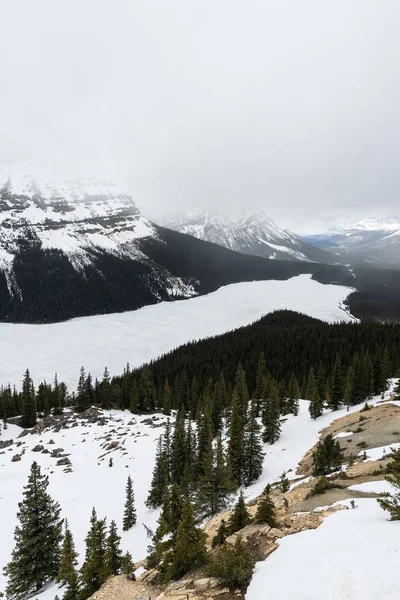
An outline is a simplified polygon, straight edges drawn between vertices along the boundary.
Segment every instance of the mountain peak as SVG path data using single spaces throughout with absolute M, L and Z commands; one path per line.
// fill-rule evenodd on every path
M 234 215 L 228 215 L 216 210 L 191 208 L 185 211 L 181 210 L 175 211 L 159 220 L 160 224 L 171 229 L 214 243 L 245 254 L 249 254 L 271 259 L 294 260 L 325 262 L 332 262 L 330 255 L 301 242 L 295 235 L 281 228 L 262 210 L 249 208 Z

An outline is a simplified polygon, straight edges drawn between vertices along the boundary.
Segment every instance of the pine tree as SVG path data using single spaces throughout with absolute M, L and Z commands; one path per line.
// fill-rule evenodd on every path
M 203 403 L 204 408 L 199 420 L 197 450 L 198 454 L 197 459 L 197 475 L 200 479 L 205 476 L 211 476 L 213 456 L 212 448 L 213 434 L 213 426 L 210 408 L 210 399 L 208 393 L 205 391 Z
M 225 520 L 226 519 L 222 519 L 219 527 L 216 534 L 213 539 L 212 542 L 212 548 L 215 548 L 224 544 L 226 540 L 229 536 L 229 532 L 227 524 Z
M 85 560 L 80 571 L 81 586 L 81 591 L 79 595 L 79 600 L 85 600 L 95 593 L 104 582 L 107 576 L 107 567 L 105 558 L 106 552 L 106 523 L 105 519 L 98 520 L 95 509 L 93 508 L 90 521 L 91 526 L 85 540 L 86 545 Z
M 129 577 L 133 573 L 135 569 L 135 565 L 133 561 L 132 556 L 128 550 L 122 558 L 122 573 L 127 576 Z
M 280 478 L 280 482 L 279 485 L 282 493 L 286 493 L 290 488 L 290 483 L 287 477 L 287 475 L 285 471 L 281 474 Z
M 280 416 L 278 390 L 275 381 L 271 381 L 270 390 L 268 397 L 264 401 L 262 409 L 262 422 L 264 427 L 263 436 L 262 435 L 264 443 L 274 444 L 279 438 L 281 433 L 280 422 Z
M 22 501 L 18 505 L 19 510 L 17 516 L 19 523 L 15 529 L 14 537 L 16 543 L 11 560 L 4 570 L 4 574 L 9 578 L 6 590 L 8 600 L 23 600 L 32 592 L 38 592 L 46 582 L 55 579 L 59 570 L 62 534 L 62 522 L 60 518 L 60 506 L 48 495 L 47 490 L 49 481 L 47 476 L 43 475 L 38 464 L 33 462 L 27 484 L 24 488 Z
M 151 485 L 146 502 L 146 506 L 150 508 L 156 508 L 161 506 L 168 486 L 168 476 L 167 457 L 163 447 L 162 437 L 160 436 L 157 447 L 156 456 Z
M 198 512 L 202 518 L 221 512 L 227 505 L 229 495 L 233 489 L 229 468 L 226 463 L 223 450 L 221 437 L 219 434 L 213 453 L 213 457 L 212 464 L 209 471 L 207 471 L 199 481 L 196 502 Z
M 22 392 L 21 396 L 22 404 L 22 416 L 20 422 L 20 426 L 26 428 L 30 428 L 35 426 L 37 418 L 36 405 L 35 396 L 33 387 L 33 383 L 28 369 L 27 369 L 24 376 L 22 387 Z
M 238 500 L 230 517 L 228 521 L 228 528 L 230 535 L 236 532 L 245 527 L 249 524 L 251 519 L 246 507 L 244 500 L 243 494 L 241 491 Z
M 130 392 L 130 411 L 134 414 L 138 414 L 139 410 L 138 405 L 139 407 L 139 397 L 138 388 L 137 384 L 136 379 L 133 379 Z
M 306 390 L 305 393 L 305 399 L 307 400 L 311 400 L 316 384 L 317 386 L 317 381 L 315 375 L 314 367 L 311 367 L 309 371 Z
M 171 443 L 171 482 L 181 484 L 185 473 L 186 451 L 185 415 L 182 411 L 178 411 L 175 422 L 175 425 Z
M 236 486 L 240 486 L 243 482 L 244 472 L 244 430 L 245 424 L 242 411 L 239 405 L 238 396 L 236 390 L 234 390 L 232 396 L 232 411 L 229 431 L 228 452 L 228 460 L 232 475 L 232 479 Z
M 172 555 L 172 559 L 167 571 L 166 580 L 174 579 L 178 579 L 192 569 L 200 566 L 205 563 L 207 554 L 205 545 L 206 535 L 197 525 L 193 510 L 192 504 L 188 501 L 183 505 L 181 519 L 177 531 L 176 541 L 173 547 Z
M 348 409 L 351 404 L 352 393 L 353 371 L 352 366 L 349 366 L 347 370 L 344 385 L 344 401 Z
M 386 494 L 384 498 L 377 500 L 383 510 L 388 511 L 392 520 L 400 520 L 400 449 L 393 449 L 392 459 L 388 466 L 388 474 L 384 478 L 392 485 L 394 489 L 392 493 Z
M 258 506 L 257 511 L 255 517 L 255 523 L 267 523 L 271 528 L 275 528 L 277 526 L 275 514 L 275 507 L 269 495 L 262 499 Z
M 122 568 L 123 561 L 122 552 L 120 546 L 121 537 L 118 535 L 116 522 L 113 519 L 110 524 L 108 535 L 106 542 L 105 564 L 106 566 L 106 576 L 116 575 L 120 573 Z
M 179 524 L 181 520 L 184 502 L 181 489 L 177 484 L 173 484 L 170 490 L 168 488 L 165 494 L 161 512 L 158 521 L 157 529 L 153 537 L 153 544 L 152 551 L 148 559 L 148 565 L 152 567 L 158 567 L 165 578 L 170 562 L 172 549 L 175 543 Z
M 77 600 L 79 592 L 79 581 L 77 569 L 78 561 L 78 553 L 76 552 L 72 534 L 69 528 L 67 520 L 65 523 L 64 538 L 61 552 L 60 565 L 57 577 L 57 582 L 67 587 L 63 596 L 63 600 Z
M 252 401 L 249 417 L 245 430 L 244 439 L 244 456 L 243 481 L 244 485 L 248 486 L 259 478 L 263 469 L 264 454 L 262 447 L 261 436 L 260 431 L 261 429 L 256 420 L 256 414 L 257 410 L 255 401 Z
M 320 398 L 318 391 L 318 387 L 315 383 L 314 388 L 311 396 L 311 400 L 309 406 L 309 411 L 311 418 L 315 419 L 322 415 L 323 413 L 323 403 Z
M 145 412 L 151 410 L 155 408 L 155 390 L 152 372 L 149 365 L 145 365 L 142 369 L 139 377 L 138 394 L 138 409 L 140 413 Z
M 240 362 L 237 368 L 235 383 L 235 392 L 236 390 L 238 408 L 243 421 L 243 426 L 247 419 L 247 414 L 249 398 L 247 385 L 246 378 L 246 374 Z
M 124 511 L 123 522 L 123 531 L 127 531 L 135 524 L 137 519 L 136 514 L 134 494 L 132 480 L 130 476 L 128 476 L 126 487 L 126 498 Z
M 341 362 L 338 356 L 336 356 L 332 377 L 332 386 L 330 399 L 329 406 L 332 410 L 338 410 L 344 398 L 344 385 L 342 367 Z
M 163 411 L 165 415 L 170 415 L 171 411 L 172 401 L 172 394 L 170 386 L 168 380 L 168 378 L 166 378 L 164 383 L 163 394 Z
M 323 440 L 319 442 L 316 449 L 313 454 L 313 475 L 315 476 L 326 475 L 340 468 L 343 456 L 339 441 L 334 439 L 332 434 L 327 434 Z
M 210 574 L 218 578 L 222 584 L 227 586 L 231 592 L 237 588 L 243 588 L 247 586 L 251 579 L 255 563 L 251 552 L 242 540 L 240 536 L 237 536 L 234 546 L 225 543 L 215 554 L 211 560 L 209 568 Z
M 265 382 L 267 373 L 265 357 L 264 352 L 261 352 L 259 356 L 257 367 L 256 376 L 255 401 L 256 399 L 256 417 L 258 418 L 260 415 L 260 411 L 265 391 Z
M 78 412 L 83 412 L 91 407 L 92 401 L 92 395 L 93 391 L 90 373 L 87 377 L 83 365 L 80 370 L 80 374 L 78 384 L 75 407 Z

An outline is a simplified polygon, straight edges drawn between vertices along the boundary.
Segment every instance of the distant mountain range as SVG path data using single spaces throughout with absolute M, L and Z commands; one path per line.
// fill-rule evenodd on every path
M 0 162 L 0 321 L 39 322 L 55 321 L 78 316 L 129 310 L 162 301 L 184 298 L 213 291 L 223 285 L 241 281 L 268 279 L 285 279 L 301 273 L 315 273 L 317 265 L 304 262 L 272 261 L 242 254 L 156 225 L 143 217 L 131 197 L 112 183 L 97 180 L 79 181 L 66 178 L 58 171 L 23 161 Z M 350 273 L 345 273 L 344 278 L 351 281 Z
M 230 215 L 215 211 L 209 211 L 198 209 L 194 209 L 186 211 L 170 213 L 157 220 L 163 226 L 210 242 L 219 244 L 234 251 L 270 259 L 317 262 L 331 264 L 340 262 L 336 256 L 325 250 L 302 239 L 288 231 L 281 228 L 269 217 L 263 211 L 247 211 L 234 215 Z
M 334 253 L 348 262 L 363 262 L 378 265 L 392 265 L 400 268 L 400 219 L 390 219 L 386 220 L 368 219 L 354 224 L 346 228 L 337 229 L 323 234 L 305 236 L 301 239 L 306 243 L 310 243 L 317 247 Z
M 134 310 L 146 305 L 208 293 L 228 284 L 244 281 L 276 279 L 283 280 L 306 272 L 322 283 L 335 283 L 357 288 L 355 315 L 387 319 L 396 314 L 400 284 L 400 271 L 341 265 L 337 254 L 313 245 L 282 229 L 262 213 L 245 213 L 234 218 L 196 211 L 183 216 L 172 215 L 157 226 L 142 215 L 131 197 L 111 182 L 98 180 L 80 181 L 66 178 L 58 171 L 23 161 L 0 162 L 0 321 L 17 322 L 52 322 L 79 316 Z

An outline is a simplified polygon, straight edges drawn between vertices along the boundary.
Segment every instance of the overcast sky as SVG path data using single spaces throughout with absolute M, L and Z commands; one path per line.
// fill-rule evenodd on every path
M 126 186 L 143 212 L 152 215 L 180 205 L 215 207 L 231 211 L 249 207 L 262 208 L 280 223 L 301 231 L 311 230 L 314 222 L 329 218 L 334 208 L 341 217 L 400 215 L 399 179 L 400 113 L 400 0 L 99 0 L 2 0 L 0 4 L 0 156 L 8 156 L 15 147 L 33 156 L 57 159 L 71 172 L 114 179 Z

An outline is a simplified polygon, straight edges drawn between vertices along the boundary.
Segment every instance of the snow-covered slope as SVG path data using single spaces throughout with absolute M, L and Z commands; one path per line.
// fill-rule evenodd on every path
M 198 209 L 193 209 L 188 211 L 171 213 L 158 220 L 164 226 L 226 247 L 239 252 L 260 256 L 271 259 L 296 260 L 331 263 L 337 262 L 337 258 L 324 251 L 316 249 L 302 241 L 295 235 L 281 228 L 269 217 L 262 211 L 247 211 L 234 215 L 230 215 Z
M 96 508 L 99 518 L 107 517 L 108 523 L 114 518 L 122 535 L 122 545 L 125 551 L 130 550 L 134 560 L 144 559 L 149 541 L 143 523 L 154 529 L 158 516 L 158 511 L 148 510 L 144 504 L 151 481 L 157 440 L 162 431 L 166 419 L 162 414 L 149 417 L 138 417 L 124 411 L 103 411 L 104 420 L 95 422 L 84 418 L 74 418 L 58 431 L 47 427 L 42 433 L 30 434 L 18 440 L 22 430 L 13 424 L 2 432 L 0 441 L 13 440 L 13 445 L 0 451 L 0 504 L 1 526 L 0 561 L 0 591 L 4 590 L 6 581 L 1 570 L 9 560 L 13 545 L 13 534 L 16 523 L 17 503 L 21 500 L 23 487 L 27 482 L 30 467 L 33 461 L 38 462 L 50 481 L 49 492 L 61 505 L 63 517 L 68 519 L 81 561 L 84 557 L 85 546 L 84 541 L 89 525 L 89 520 L 92 507 Z M 128 475 L 132 476 L 137 513 L 137 524 L 128 532 L 122 534 L 122 520 L 125 498 L 125 486 Z M 71 463 L 71 467 L 56 465 L 59 458 L 52 456 L 51 452 L 61 448 L 60 456 L 67 455 Z M 53 585 L 37 597 L 43 600 L 52 600 L 57 593 Z M 11 462 L 11 457 L 18 453 L 22 456 L 20 462 Z M 32 449 L 41 445 L 46 453 Z M 118 445 L 112 449 L 107 449 L 112 441 Z M 113 467 L 109 467 L 109 457 L 113 457 Z M 72 472 L 64 472 L 70 467 Z
M 265 561 L 257 564 L 255 573 L 246 595 L 246 600 L 259 600 L 264 597 L 265 589 L 276 600 L 370 600 L 394 600 L 400 597 L 400 580 L 398 574 L 398 543 L 400 532 L 400 522 L 389 522 L 386 515 L 375 499 L 357 499 L 357 509 L 340 511 L 328 517 L 318 529 L 303 532 L 287 537 L 280 541 L 278 550 Z
M 101 249 L 119 254 L 137 257 L 141 255 L 132 242 L 143 237 L 156 236 L 155 227 L 141 215 L 132 198 L 111 182 L 94 180 L 84 181 L 65 179 L 57 169 L 39 165 L 26 161 L 0 162 L 0 227 L 2 234 L 0 238 L 0 267 L 11 273 L 14 258 L 23 243 L 38 244 L 44 249 L 55 248 L 65 252 L 74 267 L 78 269 L 93 260 L 91 249 Z M 11 294 L 15 283 L 10 277 Z
M 15 324 L 0 324 L 0 384 L 19 382 L 25 369 L 29 368 L 35 383 L 53 378 L 55 372 L 70 387 L 75 388 L 82 364 L 95 377 L 101 377 L 106 365 L 113 375 L 121 373 L 127 361 L 135 367 L 189 341 L 223 333 L 232 329 L 249 324 L 271 311 L 287 308 L 327 321 L 351 320 L 350 316 L 341 309 L 341 303 L 352 290 L 341 286 L 320 284 L 305 274 L 285 281 L 248 282 L 226 286 L 211 294 L 178 302 L 166 302 L 131 312 L 80 318 L 61 323 L 37 325 Z
M 335 229 L 325 234 L 305 237 L 304 241 L 311 242 L 317 246 L 335 253 L 348 261 L 363 261 L 371 263 L 380 263 L 399 266 L 400 262 L 400 219 L 393 218 L 385 220 L 379 219 L 366 219 L 353 224 L 346 228 Z

